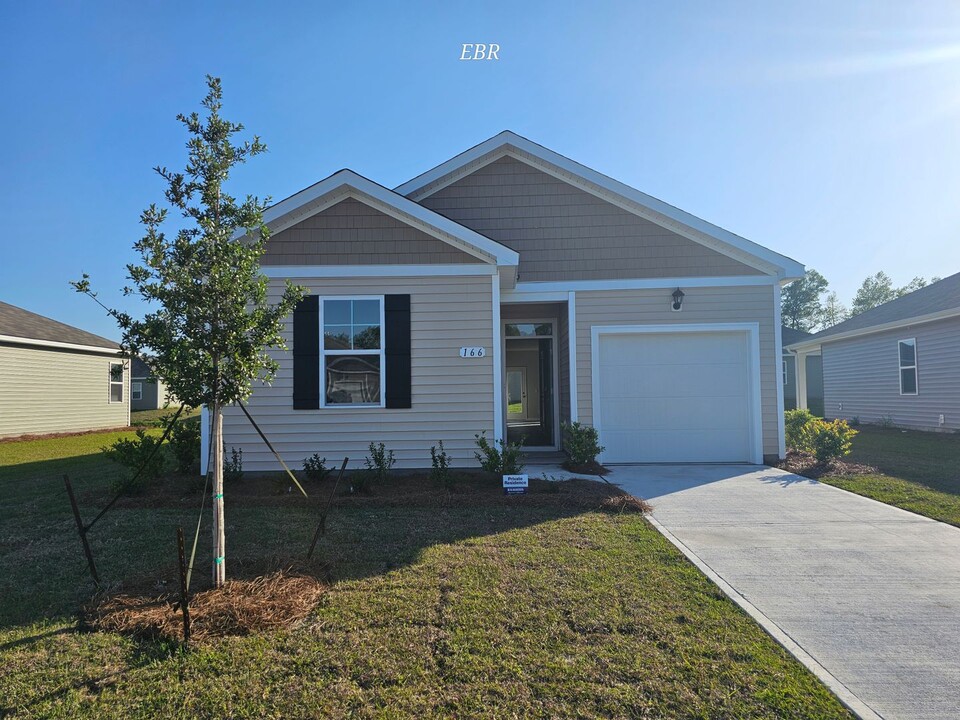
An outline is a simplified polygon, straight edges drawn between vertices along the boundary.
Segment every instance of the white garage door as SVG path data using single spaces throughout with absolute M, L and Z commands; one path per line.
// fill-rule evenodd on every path
M 603 462 L 753 462 L 750 342 L 747 331 L 650 333 L 597 334 L 595 341 L 599 343 L 597 384 L 599 397 L 595 398 L 595 421 L 600 431 L 600 442 L 606 449 L 601 458 Z

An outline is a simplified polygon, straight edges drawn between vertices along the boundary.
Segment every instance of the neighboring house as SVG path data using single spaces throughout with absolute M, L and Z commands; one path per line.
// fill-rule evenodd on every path
M 129 425 L 129 364 L 120 354 L 119 346 L 112 341 L 0 301 L 0 437 L 52 433 L 73 432 Z
M 822 364 L 825 416 L 829 418 L 857 419 L 865 423 L 890 423 L 903 427 L 937 430 L 960 430 L 960 274 L 956 274 L 921 289 L 855 316 L 833 327 L 790 345 L 789 349 L 801 357 L 821 356 Z M 805 379 L 802 371 L 798 376 L 798 388 L 802 388 Z
M 819 416 L 823 416 L 823 391 L 821 359 L 819 355 L 809 354 L 805 356 L 806 375 L 805 402 L 797 404 L 798 393 L 796 368 L 797 364 L 797 357 L 789 350 L 788 346 L 806 339 L 812 337 L 812 333 L 806 332 L 783 326 L 782 331 L 783 353 L 783 362 L 784 404 L 785 410 L 791 410 L 800 407 L 807 408 L 813 413 Z
M 558 450 L 563 420 L 598 427 L 604 462 L 759 462 L 783 456 L 780 308 L 780 287 L 805 272 L 799 263 L 717 227 L 510 132 L 504 132 L 392 190 L 344 169 L 271 207 L 264 216 L 272 232 L 262 262 L 271 300 L 277 300 L 287 279 L 306 287 L 309 293 L 283 327 L 287 351 L 274 353 L 280 369 L 272 384 L 256 386 L 247 406 L 287 463 L 296 466 L 315 452 L 334 462 L 345 456 L 360 466 L 371 442 L 381 442 L 396 453 L 397 467 L 429 467 L 430 447 L 441 441 L 457 466 L 474 466 L 475 435 L 523 442 L 527 448 Z M 225 409 L 225 447 L 242 447 L 245 470 L 278 470 L 278 464 L 240 410 Z
M 175 398 L 170 395 L 164 382 L 154 376 L 148 365 L 139 358 L 132 358 L 131 394 L 131 410 L 138 411 L 159 409 L 176 402 Z

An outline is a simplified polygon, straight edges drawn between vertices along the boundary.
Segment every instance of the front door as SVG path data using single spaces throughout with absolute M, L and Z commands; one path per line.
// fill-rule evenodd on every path
M 505 350 L 505 383 L 504 394 L 506 399 L 507 441 L 513 443 L 522 443 L 526 448 L 556 449 L 557 419 L 555 396 L 556 391 L 555 352 L 555 320 L 539 321 L 509 321 L 504 324 Z

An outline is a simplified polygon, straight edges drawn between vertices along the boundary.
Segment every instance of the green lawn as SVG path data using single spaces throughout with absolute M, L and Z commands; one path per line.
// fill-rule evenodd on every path
M 960 527 L 960 435 L 954 434 L 903 430 L 862 425 L 854 440 L 849 460 L 871 465 L 880 470 L 880 474 L 848 477 L 829 476 L 821 478 L 823 482 Z
M 309 619 L 293 630 L 217 641 L 183 652 L 171 645 L 105 633 L 77 632 L 74 613 L 92 592 L 59 475 L 70 471 L 88 519 L 106 500 L 114 470 L 94 454 L 116 434 L 0 445 L 0 717 L 525 717 L 850 718 L 835 698 L 690 564 L 639 515 L 597 512 L 589 494 L 613 492 L 605 485 L 535 483 L 530 496 L 506 499 L 489 479 L 464 480 L 454 494 L 403 479 L 373 498 L 339 498 L 318 550 L 334 575 L 334 584 Z M 175 526 L 195 524 L 199 498 L 180 483 L 167 493 L 122 503 L 97 526 L 90 537 L 102 576 L 113 586 L 132 576 L 173 580 Z M 305 551 L 317 516 L 316 506 L 289 495 L 266 495 L 252 479 L 227 490 L 228 569 L 237 570 L 236 558 L 293 557 Z M 209 529 L 204 524 L 200 554 L 209 558 Z
M 161 426 L 161 419 L 176 412 L 179 406 L 151 410 L 131 411 L 131 425 L 136 426 L 140 425 L 145 426 Z M 185 408 L 181 414 L 181 418 L 185 419 L 189 417 L 200 415 L 200 409 L 189 409 Z
M 508 404 L 508 413 L 514 415 L 520 414 L 523 409 L 522 402 L 517 402 Z

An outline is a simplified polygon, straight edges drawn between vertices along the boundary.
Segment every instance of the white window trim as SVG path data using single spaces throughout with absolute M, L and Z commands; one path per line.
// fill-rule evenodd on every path
M 320 408 L 343 409 L 368 409 L 385 408 L 386 389 L 385 370 L 385 295 L 330 295 L 319 297 L 319 308 L 320 400 Z M 327 350 L 325 346 L 324 325 L 324 309 L 326 300 L 377 300 L 380 305 L 380 347 L 378 351 L 368 350 Z M 377 355 L 380 359 L 380 403 L 353 404 L 327 403 L 326 398 L 326 359 L 327 355 Z
M 788 369 L 787 360 L 783 358 L 782 363 L 782 384 L 787 386 L 788 382 Z
M 142 382 L 131 382 L 131 400 L 142 400 Z
M 116 361 L 110 360 L 108 367 L 108 404 L 120 404 L 124 403 L 125 391 L 125 367 L 122 361 Z M 121 388 L 121 398 L 118 402 L 112 399 L 112 387 L 119 384 Z M 113 380 L 113 365 L 119 365 L 121 369 L 120 380 Z
M 918 361 L 917 344 L 915 336 L 914 338 L 907 338 L 898 340 L 897 344 L 898 362 L 898 381 L 901 396 L 919 396 L 919 382 Z M 900 345 L 903 343 L 913 343 L 914 361 L 912 365 L 903 365 L 900 353 Z M 915 392 L 904 392 L 902 381 L 902 371 L 911 369 L 914 371 L 915 381 Z

